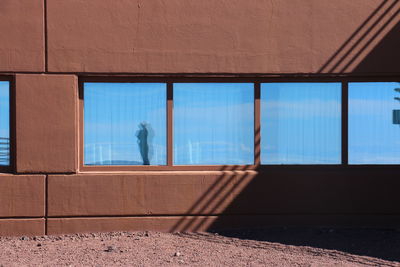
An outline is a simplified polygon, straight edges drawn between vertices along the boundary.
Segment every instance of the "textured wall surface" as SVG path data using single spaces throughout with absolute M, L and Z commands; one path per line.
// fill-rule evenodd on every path
M 2 0 L 0 3 L 0 34 L 1 38 L 0 43 L 0 71 L 8 72 L 21 71 L 44 71 L 45 63 L 44 23 L 44 0 Z
M 22 175 L 0 174 L 0 219 L 6 217 L 45 217 L 45 175 Z
M 65 1 L 52 0 L 48 2 L 48 47 L 50 71 L 83 72 L 107 72 L 170 73 L 303 73 L 400 72 L 400 67 L 391 60 L 383 64 L 379 64 L 379 59 L 365 68 L 356 68 L 366 58 L 370 52 L 398 22 L 398 19 L 389 19 L 398 12 L 399 4 L 392 5 L 388 4 L 378 9 L 383 0 L 339 0 L 335 1 L 325 0 L 224 0 L 220 1 L 210 0 L 167 0 L 131 1 L 98 0 L 94 1 L 78 0 Z M 352 35 L 349 45 L 325 68 L 330 59 Z M 367 19 L 378 10 L 372 21 Z M 339 59 L 346 54 L 345 59 Z
M 78 86 L 79 78 L 99 75 L 104 80 L 122 75 L 128 80 L 134 76 L 156 75 L 187 77 L 189 73 L 200 77 L 221 76 L 228 74 L 285 78 L 289 80 L 296 75 L 304 79 L 331 76 L 336 79 L 360 77 L 365 78 L 400 78 L 400 1 L 394 0 L 186 0 L 1 0 L 0 5 L 0 78 L 11 81 L 11 115 L 12 167 L 0 174 L 0 235 L 36 235 L 96 231 L 132 230 L 193 231 L 230 227 L 274 225 L 400 226 L 399 166 L 350 167 L 346 166 L 286 166 L 248 171 L 215 171 L 206 170 L 186 171 L 90 171 L 79 168 L 81 131 Z
M 77 167 L 77 148 L 76 144 L 77 128 L 76 116 L 77 100 L 77 80 L 75 76 L 71 75 L 43 75 L 20 74 L 16 76 L 16 105 L 17 109 L 16 116 L 16 170 L 20 173 L 75 172 Z

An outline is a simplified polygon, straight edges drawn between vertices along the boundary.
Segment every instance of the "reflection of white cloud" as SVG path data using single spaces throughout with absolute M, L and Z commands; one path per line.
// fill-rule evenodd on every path
M 189 151 L 188 147 L 196 148 L 199 150 L 203 151 L 214 152 L 231 152 L 240 151 L 247 152 L 251 153 L 253 151 L 252 146 L 244 145 L 246 144 L 240 143 L 235 144 L 233 143 L 216 141 L 216 142 L 211 141 L 209 142 L 192 142 L 188 144 L 182 145 L 177 145 L 177 143 L 175 143 L 174 149 L 181 151 Z M 193 153 L 195 152 L 198 153 L 194 150 Z
M 326 101 L 314 99 L 307 101 L 262 101 L 261 105 L 262 111 L 262 116 L 269 118 L 273 117 L 286 118 L 284 117 L 294 118 L 317 117 L 341 117 L 341 105 L 339 101 L 329 100 L 331 101 Z
M 359 115 L 388 116 L 388 115 L 392 116 L 392 109 L 400 109 L 399 103 L 393 99 L 387 100 L 376 100 L 356 99 L 349 99 L 349 115 Z
M 340 164 L 341 159 L 340 152 L 338 151 L 335 153 L 328 153 L 310 156 L 306 155 L 287 154 L 279 153 L 266 153 L 261 155 L 261 163 L 266 164 L 323 164 Z
M 254 158 L 253 153 L 253 146 L 247 146 L 242 143 L 220 142 L 212 142 L 202 141 L 200 142 L 191 142 L 187 144 L 183 145 L 177 145 L 175 142 L 174 149 L 174 160 L 176 164 L 223 164 L 251 164 Z
M 254 152 L 253 151 L 252 147 L 247 146 L 243 144 L 240 144 L 240 149 L 243 151 L 250 153 Z
M 139 148 L 137 143 L 99 143 L 85 143 L 84 148 L 84 156 L 85 164 L 97 163 L 105 161 L 121 160 L 142 162 L 142 159 Z M 151 162 L 155 164 L 164 164 L 166 157 L 166 145 L 153 144 L 149 144 L 149 157 Z
M 85 123 L 85 129 L 84 134 L 85 140 L 105 142 L 110 142 L 112 139 L 119 143 L 124 142 L 124 144 L 128 140 L 137 140 L 136 133 L 139 129 L 136 123 L 126 123 L 122 122 L 114 123 L 102 122 L 100 123 Z M 152 129 L 152 134 L 148 139 L 154 142 L 163 142 L 166 138 L 166 126 L 162 127 L 161 125 L 151 125 Z M 161 128 L 163 130 L 157 130 Z
M 198 107 L 194 108 L 189 106 L 187 107 L 178 107 L 174 108 L 174 120 L 184 119 L 197 120 L 192 122 L 194 123 L 205 122 L 204 119 L 208 118 L 212 121 L 219 121 L 224 120 L 229 123 L 232 121 L 226 121 L 229 117 L 236 121 L 245 120 L 253 120 L 254 109 L 254 105 L 251 103 L 246 103 L 244 104 L 238 104 L 226 106 L 220 105 L 222 106 L 204 107 Z
M 371 153 L 350 153 L 349 156 L 349 164 L 400 164 L 400 153 L 397 155 L 390 155 L 386 156 L 382 155 L 378 155 Z

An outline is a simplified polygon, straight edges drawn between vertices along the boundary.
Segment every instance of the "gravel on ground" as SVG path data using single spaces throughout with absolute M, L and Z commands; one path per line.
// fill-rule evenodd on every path
M 355 237 L 354 232 L 348 232 L 337 230 L 294 230 L 281 229 L 264 231 L 238 231 L 221 233 L 177 233 L 141 232 L 124 232 L 98 233 L 35 237 L 0 237 L 0 266 L 4 267 L 13 266 L 141 266 L 395 266 L 400 267 L 400 254 L 396 257 L 399 247 L 392 247 L 400 241 L 398 232 L 393 232 L 396 239 L 391 239 L 387 247 L 366 248 L 356 253 L 347 252 L 346 249 L 339 250 L 325 247 L 324 242 L 328 244 L 335 244 L 339 242 L 346 242 L 346 236 L 349 236 L 348 241 L 353 242 Z M 378 246 L 380 242 L 393 234 L 386 236 L 379 235 L 380 231 L 367 234 L 355 231 L 360 234 L 357 240 L 362 244 L 374 244 Z M 380 249 L 391 249 L 387 257 L 371 256 Z M 371 241 L 372 236 L 379 236 Z M 318 243 L 318 239 L 326 241 Z M 301 244 L 297 241 L 303 238 Z M 368 240 L 361 242 L 363 238 Z

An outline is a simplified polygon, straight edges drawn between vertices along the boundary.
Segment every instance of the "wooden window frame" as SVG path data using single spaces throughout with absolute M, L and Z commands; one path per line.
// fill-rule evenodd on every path
M 305 77 L 262 77 L 241 75 L 211 76 L 196 75 L 188 76 L 170 76 L 166 75 L 154 76 L 145 76 L 115 75 L 103 76 L 83 76 L 79 77 L 79 103 L 78 107 L 79 127 L 79 172 L 115 172 L 138 171 L 226 171 L 265 170 L 293 169 L 295 171 L 299 171 L 311 169 L 330 170 L 341 168 L 357 169 L 366 167 L 371 168 L 398 169 L 400 165 L 373 164 L 365 165 L 348 165 L 348 84 L 352 82 L 399 82 L 400 78 L 395 76 L 381 77 L 350 77 L 346 76 L 330 77 L 326 77 L 322 76 L 318 77 L 311 76 Z M 135 165 L 123 166 L 111 165 L 103 166 L 99 165 L 93 166 L 84 165 L 83 156 L 84 158 L 84 118 L 83 114 L 84 102 L 84 90 L 83 85 L 88 82 L 111 83 L 166 83 L 167 89 L 167 165 Z M 173 165 L 173 83 L 254 83 L 254 164 L 248 165 Z M 261 83 L 341 83 L 341 164 L 292 164 L 262 165 L 260 160 L 261 156 L 261 124 L 260 126 L 261 114 L 260 100 L 261 92 Z

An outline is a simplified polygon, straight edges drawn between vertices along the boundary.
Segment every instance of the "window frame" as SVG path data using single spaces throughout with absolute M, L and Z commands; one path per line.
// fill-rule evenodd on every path
M 14 171 L 15 163 L 15 108 L 15 76 L 13 75 L 1 75 L 0 77 L 0 81 L 4 81 L 9 82 L 9 138 L 9 154 L 10 156 L 9 161 L 9 165 L 5 166 L 0 166 L 0 173 L 11 173 Z
M 79 150 L 78 157 L 79 167 L 78 172 L 114 172 L 137 171 L 240 171 L 250 170 L 259 171 L 267 170 L 271 171 L 283 169 L 297 171 L 312 169 L 319 169 L 322 171 L 333 171 L 339 168 L 351 169 L 370 168 L 398 169 L 400 165 L 373 164 L 359 165 L 348 165 L 348 84 L 351 82 L 400 82 L 400 76 L 371 77 L 359 76 L 348 76 L 344 75 L 336 76 L 315 75 L 303 76 L 295 76 L 291 75 L 283 76 L 260 75 L 258 76 L 241 74 L 235 75 L 228 74 L 212 75 L 201 75 L 197 74 L 189 75 L 159 75 L 103 75 L 95 76 L 91 75 L 79 77 L 79 102 L 78 106 L 79 134 Z M 85 82 L 97 83 L 165 83 L 167 86 L 167 128 L 167 165 L 162 166 L 152 165 L 123 165 L 125 166 L 113 165 L 104 166 L 98 165 L 84 165 L 83 155 L 84 157 L 84 84 Z M 248 165 L 173 165 L 173 83 L 253 83 L 254 87 L 254 164 Z M 341 83 L 341 164 L 280 164 L 262 165 L 260 161 L 261 159 L 261 134 L 260 130 L 261 112 L 261 105 L 260 101 L 261 93 L 261 83 Z

